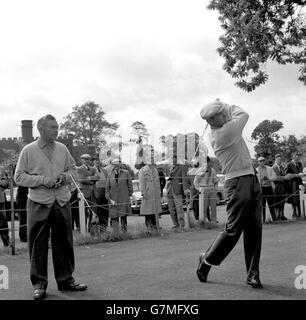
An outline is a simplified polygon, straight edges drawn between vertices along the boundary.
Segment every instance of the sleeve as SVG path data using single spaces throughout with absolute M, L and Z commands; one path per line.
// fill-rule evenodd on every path
M 110 177 L 107 177 L 105 191 L 105 198 L 109 200 L 110 200 L 110 188 L 111 186 L 110 181 Z
M 142 168 L 139 172 L 139 188 L 142 195 L 146 194 L 145 193 L 146 188 L 144 174 Z
M 197 190 L 201 189 L 200 188 L 201 176 L 200 175 L 196 175 L 194 179 L 194 185 Z
M 226 106 L 226 110 L 229 121 L 224 124 L 223 127 L 218 130 L 220 137 L 225 145 L 231 144 L 233 143 L 242 137 L 242 132 L 249 118 L 249 116 L 247 112 L 246 112 L 241 108 L 237 106 L 233 105 L 229 106 Z
M 269 180 L 273 182 L 278 181 L 283 181 L 283 179 L 277 175 L 277 174 L 273 167 L 269 170 L 268 169 L 268 174 Z
M 285 174 L 294 173 L 292 169 L 291 162 L 289 162 L 286 167 L 285 170 Z
M 71 175 L 76 181 L 77 177 L 76 168 L 76 164 L 74 159 L 68 149 L 66 147 L 67 157 L 65 167 L 63 175 L 64 175 L 67 182 L 69 183 L 73 182 L 72 181 Z
M 92 185 L 93 183 L 90 179 L 90 177 L 86 174 L 85 170 L 87 170 L 82 166 L 81 166 L 77 168 L 78 180 L 81 183 L 85 185 L 85 184 L 88 185 Z
M 159 173 L 157 169 L 155 169 L 155 176 L 156 186 L 158 193 L 158 195 L 161 195 L 161 184 L 160 177 Z
M 29 156 L 28 150 L 27 148 L 23 148 L 18 159 L 14 176 L 14 179 L 17 186 L 29 187 L 32 188 L 38 187 L 44 185 L 44 176 L 38 175 L 32 175 L 28 174 Z
M 268 168 L 267 169 L 268 177 L 270 181 L 275 181 L 275 178 L 276 174 L 273 169 L 272 167 Z
M 129 196 L 132 196 L 133 192 L 133 185 L 131 176 L 129 172 L 127 172 L 127 179 L 129 194 Z
M 183 165 L 181 169 L 182 176 L 182 180 L 183 188 L 184 191 L 188 189 L 188 184 L 187 169 L 186 165 Z

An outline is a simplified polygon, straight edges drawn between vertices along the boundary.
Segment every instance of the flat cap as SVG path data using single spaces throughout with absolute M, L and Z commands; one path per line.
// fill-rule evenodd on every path
M 79 157 L 82 159 L 91 159 L 92 158 L 91 155 L 87 154 L 83 154 Z
M 224 109 L 225 104 L 218 99 L 214 101 L 210 103 L 209 103 L 203 107 L 200 113 L 200 116 L 205 120 L 209 119 L 210 118 L 219 113 L 223 112 L 225 108 Z

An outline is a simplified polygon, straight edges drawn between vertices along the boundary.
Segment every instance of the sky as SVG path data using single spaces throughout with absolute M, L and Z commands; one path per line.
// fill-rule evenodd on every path
M 265 119 L 283 121 L 284 127 L 280 135 L 294 134 L 299 138 L 306 133 L 306 88 L 298 79 L 296 66 L 281 66 L 271 62 L 266 67 L 269 74 L 268 83 L 251 93 L 247 93 L 236 87 L 232 78 L 222 69 L 223 61 L 216 50 L 219 45 L 218 38 L 222 35 L 217 12 L 206 9 L 208 0 L 74 0 L 20 0 L 0 1 L 0 31 L 1 39 L 0 62 L 0 108 L 1 116 L 0 137 L 21 137 L 21 119 L 33 119 L 34 125 L 41 116 L 52 113 L 60 123 L 71 111 L 73 107 L 91 101 L 98 103 L 106 113 L 106 120 L 120 124 L 119 130 L 125 141 L 130 139 L 131 125 L 135 120 L 143 122 L 153 137 L 170 134 L 194 132 L 202 133 L 205 125 L 199 114 L 203 105 L 217 98 L 229 104 L 236 104 L 247 111 L 250 117 L 243 134 L 253 155 L 254 141 L 251 141 L 251 133 L 258 124 Z M 35 128 L 33 136 L 39 136 Z

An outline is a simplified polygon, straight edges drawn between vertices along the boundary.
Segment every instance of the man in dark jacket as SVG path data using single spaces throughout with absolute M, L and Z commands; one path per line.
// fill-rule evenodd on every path
M 175 229 L 179 228 L 182 229 L 185 227 L 185 223 L 183 205 L 183 195 L 189 192 L 187 184 L 187 169 L 185 165 L 177 163 L 177 157 L 175 154 L 173 157 L 173 164 L 170 169 L 170 174 L 167 183 L 166 187 L 168 202 L 169 209 L 172 221 L 174 226 L 172 227 Z
M 288 202 L 291 203 L 293 210 L 292 218 L 297 218 L 301 217 L 300 197 L 299 196 L 299 186 L 303 184 L 302 179 L 300 175 L 302 174 L 303 170 L 301 162 L 299 162 L 300 158 L 300 154 L 298 152 L 294 152 L 292 160 L 287 164 L 285 171 L 286 174 L 292 174 L 291 178 L 288 182 L 288 189 L 289 193 L 292 197 L 288 198 Z

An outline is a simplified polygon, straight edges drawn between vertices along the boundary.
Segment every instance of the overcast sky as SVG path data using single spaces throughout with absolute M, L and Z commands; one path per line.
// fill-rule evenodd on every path
M 1 116 L 0 137 L 19 137 L 21 133 L 20 123 L 24 119 L 33 119 L 34 123 L 43 115 L 51 113 L 61 122 L 74 106 L 91 100 L 103 106 L 108 121 L 119 123 L 125 140 L 129 140 L 130 125 L 137 120 L 143 122 L 154 135 L 185 133 L 194 131 L 201 134 L 205 123 L 199 116 L 200 109 L 206 103 L 217 98 L 242 107 L 251 115 L 243 136 L 250 142 L 251 133 L 258 123 L 266 119 L 283 121 L 284 127 L 280 135 L 295 134 L 298 138 L 306 134 L 306 88 L 297 79 L 297 68 L 293 66 L 279 66 L 270 62 L 267 66 L 270 77 L 268 83 L 253 93 L 246 93 L 234 85 L 234 81 L 222 68 L 223 60 L 217 55 L 218 39 L 222 33 L 216 12 L 206 10 L 208 0 L 88 0 L 84 1 L 70 0 L 17 0 L 0 1 L 0 29 L 1 39 L 0 62 L 0 106 Z M 253 143 L 248 144 L 253 156 Z M 39 135 L 35 129 L 34 135 Z

